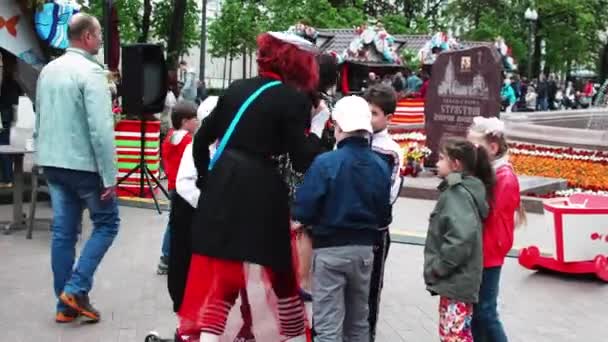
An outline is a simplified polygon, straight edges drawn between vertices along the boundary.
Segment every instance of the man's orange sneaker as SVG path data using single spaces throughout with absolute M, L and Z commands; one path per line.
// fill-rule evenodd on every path
M 81 315 L 85 316 L 89 319 L 91 323 L 98 322 L 100 319 L 100 315 L 99 311 L 94 308 L 90 303 L 88 295 L 84 294 L 83 295 L 73 294 L 63 292 L 59 298 L 64 304 L 75 310 Z
M 61 324 L 66 323 L 70 323 L 74 321 L 78 318 L 79 314 L 78 311 L 75 310 L 71 308 L 66 309 L 62 311 L 58 311 L 56 314 L 55 319 L 56 322 Z

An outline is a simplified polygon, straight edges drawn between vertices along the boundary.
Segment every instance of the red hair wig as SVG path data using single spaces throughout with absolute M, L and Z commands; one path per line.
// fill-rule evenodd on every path
M 280 76 L 283 82 L 294 86 L 304 92 L 312 92 L 316 90 L 319 80 L 319 68 L 314 53 L 304 51 L 292 44 L 287 43 L 274 37 L 267 33 L 258 36 L 257 41 L 258 47 L 257 60 L 259 73 L 265 72 L 274 73 Z

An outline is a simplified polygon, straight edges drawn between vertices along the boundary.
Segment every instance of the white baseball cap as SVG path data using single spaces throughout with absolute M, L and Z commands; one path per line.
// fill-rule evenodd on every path
M 335 106 L 332 115 L 333 120 L 339 125 L 342 131 L 347 133 L 362 130 L 373 133 L 372 125 L 371 124 L 372 114 L 367 101 L 361 97 L 357 96 L 346 96 L 339 100 Z

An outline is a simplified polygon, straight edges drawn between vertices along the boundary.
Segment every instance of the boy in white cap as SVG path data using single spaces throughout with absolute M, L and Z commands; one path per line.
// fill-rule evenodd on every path
M 373 260 L 373 245 L 379 240 L 380 228 L 388 226 L 391 219 L 390 193 L 391 185 L 391 171 L 388 166 L 370 147 L 370 137 L 373 132 L 371 124 L 371 112 L 367 103 L 362 97 L 348 96 L 337 102 L 332 115 L 335 125 L 335 133 L 338 149 L 318 156 L 306 174 L 303 184 L 297 190 L 293 213 L 294 219 L 298 221 L 295 226 L 303 225 L 312 226 L 314 256 L 313 267 L 313 318 L 316 335 L 315 342 L 330 342 L 346 340 L 356 342 L 369 342 L 368 301 Z

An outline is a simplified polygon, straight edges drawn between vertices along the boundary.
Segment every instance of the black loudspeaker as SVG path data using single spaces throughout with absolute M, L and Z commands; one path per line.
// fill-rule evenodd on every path
M 162 47 L 154 44 L 131 44 L 122 47 L 122 80 L 121 89 L 123 113 L 134 115 L 138 115 L 163 112 L 168 86 L 168 74 Z

